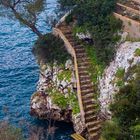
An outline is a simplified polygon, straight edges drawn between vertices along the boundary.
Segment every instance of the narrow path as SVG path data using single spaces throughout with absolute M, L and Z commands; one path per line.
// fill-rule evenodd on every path
M 84 118 L 88 133 L 90 137 L 89 136 L 89 140 L 98 140 L 99 138 L 101 127 L 101 122 L 97 119 L 96 112 L 97 104 L 95 99 L 94 101 L 94 96 L 95 92 L 94 91 L 94 87 L 91 80 L 88 70 L 88 68 L 90 64 L 90 62 L 85 50 L 83 46 L 78 43 L 77 43 L 72 34 L 72 32 L 71 27 L 64 23 L 60 25 L 59 25 L 58 29 L 62 32 L 65 37 L 69 42 L 74 49 L 75 51 L 78 68 L 78 73 L 80 86 L 81 96 L 81 101 L 83 108 L 84 114 Z

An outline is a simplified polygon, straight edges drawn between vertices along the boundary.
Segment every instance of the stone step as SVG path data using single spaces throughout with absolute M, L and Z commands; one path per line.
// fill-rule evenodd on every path
M 91 85 L 87 86 L 88 87 L 84 86 L 86 87 L 81 86 L 81 91 L 89 89 L 93 89 L 93 86 Z M 92 91 L 91 94 L 94 94 Z M 89 94 L 90 94 L 90 93 L 89 92 Z M 85 95 L 86 95 L 86 94 L 85 93 Z
M 82 100 L 84 105 L 88 104 L 87 103 L 87 102 L 92 101 L 96 103 L 96 102 L 93 97 L 86 97 L 84 98 L 83 96 Z
M 97 120 L 97 116 L 95 115 L 93 116 L 92 114 L 91 116 L 87 116 L 87 118 L 85 115 L 85 121 L 89 122 Z
M 70 43 L 73 42 L 75 43 L 76 42 L 74 38 L 67 38 Z
M 89 62 L 90 62 L 90 59 L 87 57 L 83 57 L 85 58 L 77 58 L 78 63 Z
M 101 121 L 97 120 L 92 122 L 87 122 L 86 124 L 88 128 L 88 129 L 93 128 L 98 125 L 100 125 L 101 128 Z
M 85 50 L 82 46 L 81 48 L 81 44 L 78 49 L 78 47 L 75 47 L 75 51 L 77 52 L 78 51 L 85 51 Z
M 90 62 L 86 62 L 88 61 L 82 63 L 78 63 L 78 67 L 83 66 L 89 67 L 90 66 Z
M 88 88 L 93 87 L 93 84 L 91 83 L 87 84 L 81 84 L 82 89 L 84 87 Z
M 90 76 L 86 74 L 87 75 L 79 74 L 80 80 L 82 78 L 86 78 L 84 79 L 89 78 L 90 80 Z
M 84 65 L 81 65 L 77 67 L 80 68 L 86 69 L 88 68 Z
M 67 31 L 62 31 L 66 37 L 67 34 L 71 34 L 73 33 L 69 30 L 65 30 Z
M 76 42 L 76 45 L 74 47 L 75 51 L 78 49 L 83 49 L 83 46 L 78 42 Z
M 87 67 L 85 66 L 79 66 L 78 69 L 80 71 L 88 71 Z
M 83 95 L 90 94 L 94 94 L 94 90 L 92 85 L 92 88 L 88 89 L 85 89 L 81 91 L 82 96 Z
M 93 104 L 85 105 L 84 104 L 84 109 L 92 107 L 95 108 L 97 108 L 97 105 L 92 103 Z
M 88 84 L 92 83 L 90 79 L 87 79 L 79 82 L 82 84 Z
M 92 93 L 90 94 L 83 95 L 82 93 L 82 99 L 84 100 L 85 99 L 89 99 L 87 98 L 91 99 L 94 98 L 93 94 Z
M 95 104 L 96 103 L 94 99 L 90 100 L 92 99 L 88 100 L 83 100 L 83 105 Z
M 94 89 L 92 88 L 88 89 L 86 89 L 81 91 L 81 94 L 90 94 L 90 93 L 94 94 Z
M 70 42 L 70 43 L 73 47 L 74 49 L 76 45 L 78 49 L 78 46 L 80 49 L 81 45 L 81 44 L 77 42 Z
M 96 114 L 94 110 L 89 110 L 91 111 L 85 111 L 85 116 L 94 116 Z
M 90 133 L 94 133 L 100 130 L 101 129 L 101 125 L 98 125 L 91 128 L 88 128 L 88 132 Z
M 99 138 L 98 139 L 99 135 L 98 137 L 99 134 L 97 132 L 95 133 L 90 134 L 90 136 L 89 140 L 98 140 Z
M 80 71 L 78 72 L 80 76 L 81 75 L 88 75 L 88 71 L 84 70 L 86 71 Z
M 82 54 L 78 53 L 79 54 L 76 53 L 77 60 L 78 59 L 84 59 L 85 57 L 85 60 L 87 56 L 86 53 L 80 53 Z
M 85 53 L 85 50 L 80 48 L 81 49 L 75 49 L 76 54 L 81 53 Z
M 96 106 L 92 106 L 88 107 L 84 106 L 84 110 L 88 111 L 96 109 Z

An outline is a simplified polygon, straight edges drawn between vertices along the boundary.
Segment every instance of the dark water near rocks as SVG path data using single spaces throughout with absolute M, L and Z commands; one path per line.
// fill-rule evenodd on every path
M 30 103 L 30 97 L 32 93 L 36 90 L 36 84 L 38 80 L 39 74 L 39 69 L 35 61 L 35 59 L 31 51 L 33 45 L 36 39 L 36 37 L 30 30 L 25 27 L 21 26 L 16 20 L 11 20 L 5 17 L 0 17 L 0 120 L 4 120 L 8 121 L 14 125 L 22 128 L 25 136 L 28 135 L 29 130 L 28 129 L 33 126 L 37 129 L 43 129 L 45 134 L 46 132 L 48 122 L 39 121 L 29 115 Z M 55 134 L 55 140 L 70 140 L 69 136 L 72 132 L 72 128 L 65 124 L 57 124 L 58 128 Z M 45 14 L 43 12 L 40 16 L 40 20 L 38 25 L 43 32 L 50 32 L 51 30 L 44 21 Z M 48 14 L 53 14 L 53 10 L 55 9 L 56 5 L 56 0 L 49 0 L 47 10 L 46 10 Z

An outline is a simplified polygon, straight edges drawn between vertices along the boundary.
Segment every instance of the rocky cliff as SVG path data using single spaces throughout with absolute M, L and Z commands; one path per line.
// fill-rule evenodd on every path
M 104 117 L 110 118 L 111 117 L 111 113 L 109 110 L 109 104 L 113 102 L 113 98 L 116 93 L 118 92 L 121 87 L 121 86 L 126 85 L 128 80 L 129 80 L 129 74 L 128 76 L 126 75 L 130 68 L 131 68 L 135 65 L 139 64 L 140 62 L 140 53 L 139 55 L 140 47 L 140 42 L 133 42 L 127 41 L 123 43 L 122 43 L 117 50 L 116 56 L 115 58 L 105 70 L 103 75 L 100 80 L 99 85 L 100 95 L 99 100 L 100 100 L 102 116 L 104 113 Z

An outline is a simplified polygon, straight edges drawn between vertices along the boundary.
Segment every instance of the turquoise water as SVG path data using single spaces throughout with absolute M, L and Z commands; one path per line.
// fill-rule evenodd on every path
M 30 105 L 30 98 L 32 94 L 36 89 L 36 85 L 38 80 L 39 74 L 39 69 L 35 61 L 33 54 L 31 53 L 32 47 L 36 39 L 37 38 L 35 34 L 31 32 L 28 28 L 21 26 L 18 21 L 9 19 L 5 17 L 0 17 L 0 120 L 4 120 L 8 121 L 14 125 L 22 128 L 25 136 L 28 135 L 28 129 L 33 126 L 37 129 L 43 129 L 46 135 L 46 131 L 48 122 L 39 121 L 29 115 Z M 54 140 L 70 140 L 69 136 L 72 132 L 72 128 L 68 125 L 64 124 L 56 124 L 58 128 L 56 131 Z M 51 31 L 50 27 L 46 25 L 44 21 L 45 13 L 41 13 L 40 18 L 38 25 L 40 29 L 44 32 L 49 32 Z M 56 0 L 48 0 L 48 6 L 46 9 L 47 14 L 53 14 L 52 10 L 53 11 L 56 7 Z

